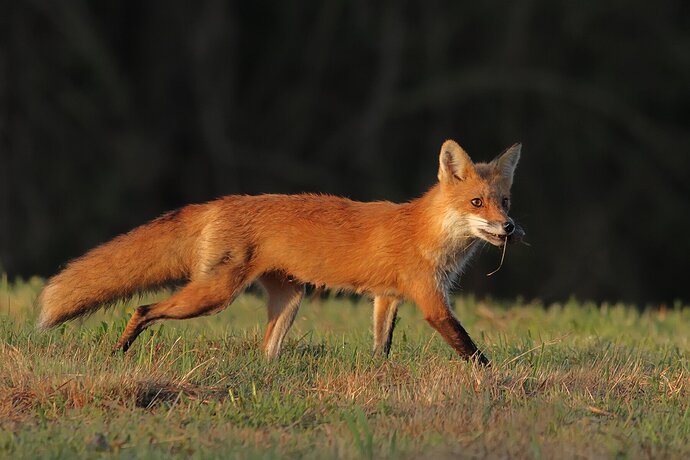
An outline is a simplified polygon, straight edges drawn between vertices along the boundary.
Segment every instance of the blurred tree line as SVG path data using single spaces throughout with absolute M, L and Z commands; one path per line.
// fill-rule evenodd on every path
M 285 2 L 44 0 L 5 1 L 0 16 L 0 265 L 10 276 L 54 273 L 68 259 L 167 210 L 225 194 L 318 191 L 362 199 L 407 200 L 422 194 L 436 179 L 438 149 L 445 138 L 456 138 L 475 160 L 487 160 L 515 141 L 523 141 L 523 154 L 513 191 L 513 214 L 526 228 L 531 246 L 509 247 L 503 270 L 489 279 L 484 275 L 498 264 L 499 251 L 488 247 L 464 277 L 461 290 L 481 295 L 538 297 L 548 301 L 570 297 L 633 301 L 643 303 L 690 299 L 690 286 L 684 275 L 690 244 L 679 232 L 690 225 L 690 131 L 690 2 L 683 0 L 657 2 L 609 0 L 588 3 L 546 0 L 469 2 L 332 0 Z

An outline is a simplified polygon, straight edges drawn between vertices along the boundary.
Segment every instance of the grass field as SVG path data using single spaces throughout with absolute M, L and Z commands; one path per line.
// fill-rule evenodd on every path
M 456 314 L 494 362 L 489 369 L 462 362 L 422 319 L 412 304 L 402 306 L 390 359 L 371 357 L 371 309 L 366 300 L 332 299 L 316 304 L 304 302 L 281 359 L 267 363 L 258 351 L 265 315 L 262 298 L 246 293 L 221 315 L 155 326 L 141 336 L 126 356 L 109 354 L 134 303 L 107 311 L 47 333 L 36 332 L 34 301 L 42 281 L 14 282 L 0 281 L 0 458 L 270 458 L 455 458 L 460 457 L 583 458 L 690 458 L 690 308 L 673 308 L 641 312 L 624 306 L 580 304 L 552 305 L 479 301 L 467 296 L 455 298 Z

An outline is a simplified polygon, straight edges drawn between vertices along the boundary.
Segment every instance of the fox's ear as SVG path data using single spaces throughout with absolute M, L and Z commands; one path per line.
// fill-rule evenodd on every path
M 474 172 L 474 166 L 469 156 L 458 143 L 452 140 L 446 140 L 443 145 L 440 152 L 438 178 L 441 183 L 448 183 L 459 180 L 461 181 L 466 179 L 468 175 Z
M 497 171 L 507 182 L 509 187 L 512 185 L 514 173 L 520 158 L 521 148 L 521 143 L 517 143 L 509 147 L 491 162 L 491 163 Z

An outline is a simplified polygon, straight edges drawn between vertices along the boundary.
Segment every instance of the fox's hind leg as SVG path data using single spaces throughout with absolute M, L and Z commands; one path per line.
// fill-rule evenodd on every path
M 374 301 L 373 323 L 374 331 L 374 353 L 386 356 L 389 354 L 395 325 L 396 321 L 399 299 L 393 297 L 379 296 L 375 296 Z
M 246 270 L 239 269 L 225 266 L 217 268 L 216 272 L 192 281 L 168 299 L 152 305 L 144 305 L 137 308 L 128 323 L 121 337 L 113 349 L 114 352 L 120 349 L 125 352 L 141 332 L 155 322 L 166 319 L 186 319 L 218 313 L 228 306 L 251 279 Z
M 263 342 L 263 350 L 268 359 L 276 358 L 280 352 L 284 338 L 293 322 L 305 293 L 305 288 L 303 284 L 290 278 L 284 274 L 277 272 L 270 272 L 260 276 L 259 281 L 266 291 L 268 298 L 268 323 Z

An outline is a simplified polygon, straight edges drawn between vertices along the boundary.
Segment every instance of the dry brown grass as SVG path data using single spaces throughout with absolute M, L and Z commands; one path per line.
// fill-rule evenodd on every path
M 489 369 L 456 360 L 451 352 L 423 323 L 411 307 L 405 305 L 392 356 L 389 360 L 373 359 L 369 352 L 369 307 L 332 299 L 315 308 L 306 307 L 281 361 L 266 364 L 258 351 L 261 300 L 248 295 L 220 317 L 165 326 L 141 338 L 141 342 L 126 356 L 111 356 L 109 351 L 125 318 L 118 312 L 44 334 L 34 331 L 30 298 L 37 286 L 8 287 L 0 318 L 0 456 L 23 458 L 107 455 L 152 458 L 179 456 L 251 458 L 295 457 L 390 458 L 524 457 L 593 458 L 626 457 L 680 457 L 690 455 L 690 368 L 688 363 L 690 314 L 683 309 L 639 313 L 623 306 L 600 308 L 573 304 L 545 309 L 537 305 L 519 305 L 506 308 L 488 303 L 478 306 L 470 297 L 458 302 L 458 311 L 472 331 L 485 334 L 483 342 L 495 361 Z

